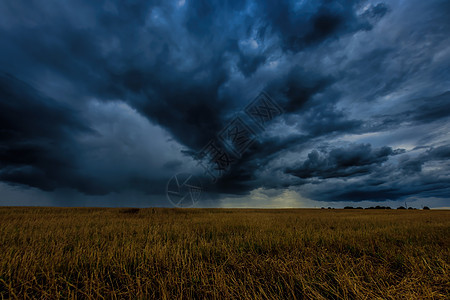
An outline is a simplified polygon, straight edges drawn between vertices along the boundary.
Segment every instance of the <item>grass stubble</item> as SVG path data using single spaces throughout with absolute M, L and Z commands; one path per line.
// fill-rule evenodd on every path
M 346 210 L 283 209 L 277 210 L 233 209 L 176 209 L 154 208 L 143 209 L 101 208 L 34 208 L 4 207 L 0 210 L 0 299 L 60 298 L 169 299 L 215 298 L 244 299 L 448 299 L 450 292 L 449 260 L 450 236 L 450 211 Z

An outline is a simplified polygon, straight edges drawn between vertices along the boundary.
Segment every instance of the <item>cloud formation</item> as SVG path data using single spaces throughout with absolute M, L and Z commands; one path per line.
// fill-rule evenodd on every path
M 99 4 L 81 0 L 72 2 L 48 1 L 41 3 L 18 1 L 0 2 L 0 181 L 16 186 L 37 188 L 49 192 L 67 188 L 86 195 L 107 195 L 131 190 L 163 197 L 165 182 L 176 172 L 202 173 L 192 156 L 210 141 L 264 88 L 284 110 L 284 114 L 271 123 L 248 150 L 217 183 L 209 186 L 211 205 L 227 197 L 260 193 L 261 189 L 295 192 L 308 201 L 325 201 L 400 200 L 409 197 L 437 197 L 447 202 L 448 172 L 442 167 L 448 165 L 449 85 L 450 7 L 446 1 L 325 1 L 230 1 L 213 3 L 206 1 L 107 1 Z

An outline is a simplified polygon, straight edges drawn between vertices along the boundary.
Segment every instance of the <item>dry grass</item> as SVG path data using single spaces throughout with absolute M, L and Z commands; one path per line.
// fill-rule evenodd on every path
M 139 209 L 45 208 L 5 208 L 0 208 L 0 298 L 159 298 L 163 299 L 200 298 L 272 299 L 276 298 L 309 299 L 445 299 L 450 293 L 449 259 L 450 211 L 270 210 L 190 209 Z

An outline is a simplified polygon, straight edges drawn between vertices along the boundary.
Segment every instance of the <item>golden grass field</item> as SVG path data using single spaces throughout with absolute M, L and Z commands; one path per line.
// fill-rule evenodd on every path
M 28 208 L 4 207 L 0 210 L 0 298 L 38 298 L 53 299 L 57 298 L 172 299 L 210 298 L 225 299 L 421 299 L 449 299 L 450 291 L 449 263 L 450 259 L 450 211 L 392 210 L 330 210 L 298 209 L 269 210 L 219 209 L 193 209 L 53 208 Z

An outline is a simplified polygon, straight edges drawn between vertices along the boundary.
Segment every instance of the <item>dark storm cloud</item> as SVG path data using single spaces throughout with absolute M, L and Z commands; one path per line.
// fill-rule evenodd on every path
M 298 66 L 293 66 L 285 76 L 278 78 L 272 82 L 270 84 L 267 88 L 282 105 L 286 112 L 291 113 L 295 112 L 303 108 L 304 105 L 315 95 L 320 92 L 321 92 L 332 84 L 335 79 L 314 73 L 309 70 L 307 71 Z
M 384 3 L 378 3 L 374 5 L 373 5 L 363 13 L 363 16 L 366 17 L 369 22 L 376 22 L 380 20 L 389 10 L 389 7 Z
M 342 79 L 341 85 L 345 89 L 352 89 L 351 94 L 361 102 L 364 101 L 377 102 L 380 98 L 388 96 L 393 93 L 403 91 L 407 89 L 411 91 L 411 96 L 406 103 L 415 98 L 422 97 L 428 97 L 448 90 L 449 74 L 446 70 L 449 66 L 447 52 L 449 42 L 447 33 L 450 29 L 449 12 L 447 1 L 438 0 L 425 2 L 421 1 L 412 1 L 407 3 L 397 2 L 391 2 L 386 14 L 378 24 L 376 35 L 371 39 L 361 39 L 360 46 L 351 50 L 348 55 L 356 54 L 341 71 L 338 76 Z
M 364 121 L 355 119 L 350 119 L 343 111 L 339 110 L 331 103 L 325 103 L 308 110 L 300 116 L 300 125 L 302 129 L 308 132 L 311 137 L 317 137 L 325 135 L 329 135 L 335 133 L 351 133 L 356 131 L 362 127 Z
M 257 39 L 262 42 L 274 35 L 283 41 L 282 49 L 297 51 L 343 33 L 360 30 L 363 22 L 356 17 L 353 3 L 346 1 L 329 5 L 322 3 L 307 4 L 308 9 L 300 9 L 290 2 L 268 2 L 261 5 L 252 2 L 234 1 L 223 3 L 211 3 L 203 1 L 189 1 L 177 13 L 176 3 L 136 2 L 94 4 L 84 1 L 69 4 L 59 3 L 27 3 L 16 1 L 2 3 L 0 9 L 4 17 L 1 28 L 2 66 L 16 76 L 39 82 L 41 74 L 48 74 L 50 80 L 63 84 L 71 91 L 70 98 L 59 101 L 70 101 L 72 106 L 77 107 L 76 103 L 93 97 L 104 100 L 122 99 L 151 119 L 169 130 L 176 140 L 190 148 L 197 150 L 218 132 L 227 116 L 241 99 L 233 99 L 226 93 L 221 92 L 225 83 L 230 79 L 230 57 L 237 57 L 236 66 L 248 78 L 266 61 L 271 49 L 251 53 L 238 45 L 238 39 L 251 37 L 252 29 L 258 32 Z M 276 83 L 288 102 L 287 111 L 296 111 L 316 93 L 324 89 L 331 81 L 326 78 L 308 76 L 294 67 L 283 81 Z M 51 151 L 29 146 L 25 152 L 40 163 L 58 155 Z M 16 158 L 12 158 L 20 151 L 11 143 L 4 143 L 5 150 L 11 159 L 3 162 L 7 168 Z M 52 137 L 57 144 L 70 143 L 61 135 Z M 4 173 L 3 178 L 19 182 L 18 175 Z M 32 185 L 45 186 L 30 179 L 22 182 Z M 47 172 L 41 170 L 39 181 L 45 181 Z M 43 83 L 43 89 L 52 95 L 52 88 Z M 56 118 L 53 130 L 62 130 Z M 58 181 L 53 181 L 48 187 L 58 186 Z M 21 124 L 21 115 L 13 122 Z
M 117 97 L 125 98 L 132 105 L 151 118 L 170 130 L 177 140 L 191 148 L 198 149 L 220 130 L 228 114 L 245 99 L 235 99 L 225 92 L 221 92 L 231 76 L 229 69 L 231 63 L 228 58 L 236 55 L 237 61 L 236 65 L 244 76 L 249 77 L 265 62 L 270 54 L 270 50 L 247 54 L 237 43 L 238 39 L 251 37 L 249 31 L 257 29 L 260 34 L 255 38 L 261 42 L 272 35 L 287 41 L 284 50 L 293 50 L 298 51 L 312 44 L 318 44 L 338 35 L 363 29 L 360 25 L 365 22 L 355 16 L 355 3 L 347 1 L 329 6 L 323 3 L 311 5 L 305 14 L 300 11 L 296 14 L 289 13 L 291 20 L 285 24 L 286 19 L 281 17 L 287 8 L 294 8 L 292 3 L 276 1 L 257 6 L 254 13 L 245 12 L 253 3 L 240 2 L 212 3 L 201 1 L 189 1 L 181 23 L 186 26 L 187 31 L 177 32 L 178 28 L 168 28 L 155 24 L 150 25 L 151 33 L 146 38 L 150 40 L 149 45 L 156 43 L 160 49 L 153 61 L 137 61 L 119 70 L 109 67 L 111 75 L 106 91 L 118 91 Z M 290 112 L 298 110 L 315 94 L 323 90 L 332 83 L 332 79 L 322 75 L 314 75 L 301 70 L 298 66 L 294 65 L 287 75 L 267 87 L 286 100 L 286 110 Z M 186 59 L 194 59 L 197 65 L 187 70 L 181 70 L 172 56 L 178 49 Z M 190 49 L 176 42 L 177 35 L 184 35 L 205 48 L 199 49 Z M 306 31 L 293 36 L 294 32 L 307 27 Z M 169 13 L 161 10 L 161 18 Z M 236 13 L 241 13 L 245 17 L 237 18 Z M 261 28 L 265 28 L 265 36 L 261 35 Z M 225 21 L 229 26 L 223 27 Z M 272 18 L 278 14 L 279 18 Z
M 166 183 L 164 178 L 158 179 L 145 177 L 136 172 L 118 182 L 108 179 L 108 171 L 86 172 L 87 164 L 82 158 L 87 153 L 92 153 L 95 149 L 87 149 L 79 143 L 80 138 L 88 136 L 95 139 L 100 139 L 102 134 L 89 127 L 88 119 L 77 111 L 60 102 L 46 96 L 31 86 L 7 74 L 0 74 L 0 180 L 14 185 L 18 184 L 37 188 L 48 191 L 52 191 L 58 188 L 73 188 L 83 193 L 93 195 L 102 195 L 128 188 L 134 188 L 147 193 L 161 193 L 157 187 Z M 115 177 L 125 170 L 118 165 L 116 157 L 109 157 L 110 163 L 116 165 Z M 176 167 L 176 163 L 172 162 L 166 166 L 172 169 Z M 95 163 L 99 163 L 100 159 L 96 159 Z
M 271 30 L 278 33 L 282 42 L 281 47 L 285 50 L 296 51 L 300 51 L 306 47 L 322 42 L 328 39 L 332 39 L 349 32 L 371 29 L 367 20 L 359 18 L 356 14 L 356 8 L 358 1 L 343 1 L 313 1 L 301 3 L 290 1 L 268 1 L 262 4 L 264 19 L 269 21 L 260 28 L 261 33 L 267 30 Z
M 337 148 L 332 150 L 324 155 L 315 150 L 308 154 L 308 159 L 303 162 L 300 166 L 292 168 L 288 168 L 286 172 L 301 178 L 310 178 L 317 177 L 321 179 L 358 176 L 365 174 L 371 173 L 373 168 L 379 166 L 388 160 L 389 156 L 397 154 L 402 152 L 402 150 L 394 150 L 389 147 L 383 147 L 379 149 L 372 149 L 370 144 L 360 144 L 351 146 L 347 148 Z
M 446 122 L 449 94 L 442 94 L 446 79 L 445 33 L 449 27 L 444 12 L 449 7 L 442 1 L 414 2 L 406 9 L 396 2 L 388 5 L 377 1 L 323 1 L 106 1 L 41 2 L 7 1 L 0 3 L 0 68 L 15 77 L 3 76 L 1 88 L 1 180 L 50 190 L 60 187 L 70 187 L 88 194 L 105 194 L 132 188 L 149 193 L 163 193 L 167 174 L 178 172 L 184 167 L 184 160 L 192 156 L 210 140 L 264 87 L 286 111 L 255 143 L 210 190 L 217 193 L 246 194 L 262 186 L 281 188 L 292 186 L 320 185 L 326 192 L 321 196 L 313 190 L 304 192 L 312 198 L 322 200 L 365 199 L 371 191 L 374 199 L 398 198 L 425 190 L 441 190 L 439 183 L 423 173 L 439 154 L 431 154 L 442 145 L 433 140 L 425 155 L 406 157 L 394 147 L 356 143 L 349 147 L 333 145 L 341 136 L 393 131 L 399 128 Z M 390 177 L 387 167 L 397 158 L 398 163 L 392 173 L 412 174 L 423 179 L 400 188 L 401 183 L 395 180 L 379 182 L 374 174 Z M 380 99 L 398 91 L 410 90 L 429 81 L 436 81 L 435 91 L 424 88 L 399 100 L 393 95 L 391 107 L 374 112 L 372 107 L 388 105 Z M 359 178 L 357 185 L 340 187 L 342 178 Z M 175 155 L 166 147 L 167 139 L 182 146 Z M 164 129 L 167 134 L 157 130 L 146 133 L 151 126 Z M 295 165 L 301 156 L 309 153 L 310 157 Z M 390 29 L 380 34 L 376 29 L 380 27 Z M 270 172 L 281 177 L 267 179 Z M 317 144 L 329 143 L 321 150 Z M 418 20 L 411 26 L 407 20 Z
M 418 107 L 413 110 L 409 110 L 405 112 L 405 115 L 409 117 L 411 121 L 426 123 L 438 121 L 446 118 L 450 117 L 450 91 L 437 96 L 419 99 L 412 101 L 411 105 Z
M 450 180 L 448 172 L 450 153 L 450 149 L 448 145 L 428 149 L 419 155 L 412 156 L 401 148 L 396 150 L 386 147 L 373 150 L 369 144 L 363 144 L 346 148 L 334 149 L 324 154 L 314 151 L 309 154 L 307 159 L 296 168 L 286 169 L 287 173 L 307 180 L 298 183 L 305 188 L 305 194 L 312 199 L 322 201 L 359 201 L 368 200 L 375 201 L 400 200 L 412 196 L 420 198 L 437 197 L 445 197 L 450 190 L 449 186 Z M 397 162 L 392 162 L 388 158 L 395 155 L 400 157 Z M 423 169 L 423 166 L 430 167 L 430 169 Z
M 428 149 L 423 153 L 417 157 L 412 158 L 408 156 L 406 156 L 399 162 L 399 166 L 401 170 L 408 174 L 417 174 L 421 172 L 423 165 L 429 162 L 437 161 L 441 161 L 445 164 L 448 159 L 450 159 L 450 145 L 445 145 L 437 147 L 436 148 L 432 147 Z
M 367 179 L 351 183 L 340 181 L 329 182 L 325 184 L 316 183 L 317 186 L 304 192 L 304 195 L 318 201 L 360 201 L 369 200 L 373 201 L 402 200 L 410 197 L 426 199 L 432 197 L 443 198 L 445 199 L 450 191 L 449 185 L 450 181 L 447 177 L 443 176 L 427 175 L 414 176 L 413 178 L 400 180 L 393 176 L 404 176 L 392 170 L 390 176 L 385 174 L 385 178 L 378 179 L 376 176 L 382 174 L 375 173 Z
M 82 133 L 91 132 L 76 112 L 65 106 L 41 94 L 32 87 L 10 75 L 0 73 L 0 179 L 3 181 L 28 185 L 46 190 L 52 190 L 61 185 L 66 185 L 70 179 L 61 177 L 66 177 L 66 171 L 76 168 L 73 160 L 76 156 L 73 139 L 74 136 Z
M 389 114 L 377 115 L 374 116 L 364 122 L 360 122 L 360 126 L 354 130 L 357 132 L 363 133 L 366 132 L 376 132 L 390 130 L 397 128 L 401 125 L 404 126 L 414 126 L 433 123 L 447 123 L 450 116 L 450 92 L 446 92 L 435 96 L 412 99 L 404 103 L 402 103 L 392 108 Z M 355 119 L 353 122 L 357 122 Z

